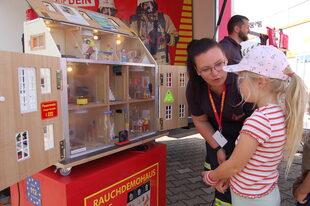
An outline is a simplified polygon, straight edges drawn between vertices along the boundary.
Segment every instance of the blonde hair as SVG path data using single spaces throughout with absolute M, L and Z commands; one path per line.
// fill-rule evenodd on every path
M 308 100 L 308 93 L 307 88 L 303 80 L 296 74 L 294 74 L 290 67 L 291 66 L 287 66 L 283 73 L 292 77 L 287 80 L 283 80 L 272 78 L 266 77 L 269 82 L 271 91 L 277 94 L 277 98 L 280 105 L 285 111 L 286 125 L 286 134 L 287 136 L 284 159 L 288 162 L 287 163 L 285 174 L 286 178 L 289 171 L 292 163 L 294 159 L 295 154 L 301 141 L 303 134 L 303 119 L 307 104 Z M 250 72 L 245 72 L 244 77 L 253 79 L 258 78 L 263 76 L 258 74 Z M 253 87 L 253 81 L 248 81 L 250 87 Z M 246 101 L 246 99 L 243 100 Z
M 293 74 L 290 80 L 290 82 L 286 90 L 285 100 L 286 120 L 287 134 L 286 151 L 285 160 L 287 160 L 287 165 L 285 175 L 287 177 L 290 168 L 295 156 L 295 154 L 300 143 L 303 135 L 303 119 L 306 108 L 308 101 L 308 93 L 307 88 L 304 82 L 298 75 L 293 73 L 289 66 L 284 70 L 284 74 Z

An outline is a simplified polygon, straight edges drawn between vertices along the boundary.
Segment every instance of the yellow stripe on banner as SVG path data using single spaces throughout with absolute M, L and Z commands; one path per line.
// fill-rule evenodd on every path
M 192 36 L 192 31 L 179 31 L 179 36 Z
M 192 6 L 183 6 L 182 10 L 185 11 L 192 11 Z
M 178 43 L 176 47 L 177 48 L 187 48 L 187 44 L 182 44 Z
M 192 39 L 193 38 L 180 37 L 179 42 L 184 42 L 189 43 Z
M 183 4 L 190 4 L 191 5 L 192 4 L 192 0 L 184 0 Z
M 182 12 L 181 16 L 184 17 L 192 17 L 192 12 Z
M 190 25 L 180 24 L 179 30 L 180 29 L 192 30 L 192 25 Z
M 191 24 L 192 23 L 192 19 L 188 18 L 181 18 L 181 21 L 179 22 L 184 23 L 190 23 Z
M 181 66 L 185 66 L 185 63 L 177 62 L 175 62 L 174 65 Z
M 176 54 L 181 55 L 187 55 L 187 51 L 185 50 L 176 50 Z
M 186 61 L 187 57 L 185 56 L 175 56 L 175 61 Z

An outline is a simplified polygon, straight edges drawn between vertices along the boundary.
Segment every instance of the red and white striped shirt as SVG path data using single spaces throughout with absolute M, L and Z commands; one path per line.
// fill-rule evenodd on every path
M 245 121 L 240 133 L 245 133 L 250 135 L 257 140 L 259 144 L 255 152 L 243 170 L 232 177 L 230 181 L 231 189 L 238 195 L 249 198 L 256 198 L 264 196 L 271 192 L 275 186 L 277 182 L 279 174 L 277 168 L 283 157 L 284 150 L 286 139 L 286 131 L 285 116 L 283 111 L 280 106 L 271 104 L 269 105 L 258 109 Z M 240 136 L 239 136 L 236 142 L 237 145 Z

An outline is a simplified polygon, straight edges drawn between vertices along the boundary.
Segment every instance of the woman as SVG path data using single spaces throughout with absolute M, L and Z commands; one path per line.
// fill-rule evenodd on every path
M 196 128 L 206 141 L 206 148 L 207 152 L 205 164 L 204 163 L 205 170 L 213 170 L 230 156 L 234 148 L 235 142 L 245 119 L 252 114 L 253 108 L 253 104 L 241 104 L 242 99 L 237 86 L 237 75 L 225 72 L 222 68 L 227 64 L 227 60 L 223 52 L 215 41 L 207 38 L 198 40 L 194 40 L 189 44 L 187 49 L 188 55 L 187 64 L 187 68 L 189 76 L 189 81 L 187 87 L 186 95 L 193 122 Z M 228 190 L 223 194 L 216 191 L 214 201 L 215 205 L 230 205 L 231 202 L 230 191 Z M 221 140 L 216 141 L 213 136 L 216 131 L 220 131 L 215 135 L 219 136 L 219 132 L 227 141 L 226 145 L 219 144 Z

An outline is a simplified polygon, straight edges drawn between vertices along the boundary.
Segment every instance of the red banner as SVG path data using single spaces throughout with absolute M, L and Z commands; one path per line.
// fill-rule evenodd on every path
M 122 205 L 133 206 L 158 205 L 158 199 L 159 191 L 158 193 L 159 173 L 159 164 L 157 163 L 140 171 L 126 178 L 95 193 L 84 198 L 84 206 L 115 206 Z M 126 202 L 128 204 L 123 204 Z

